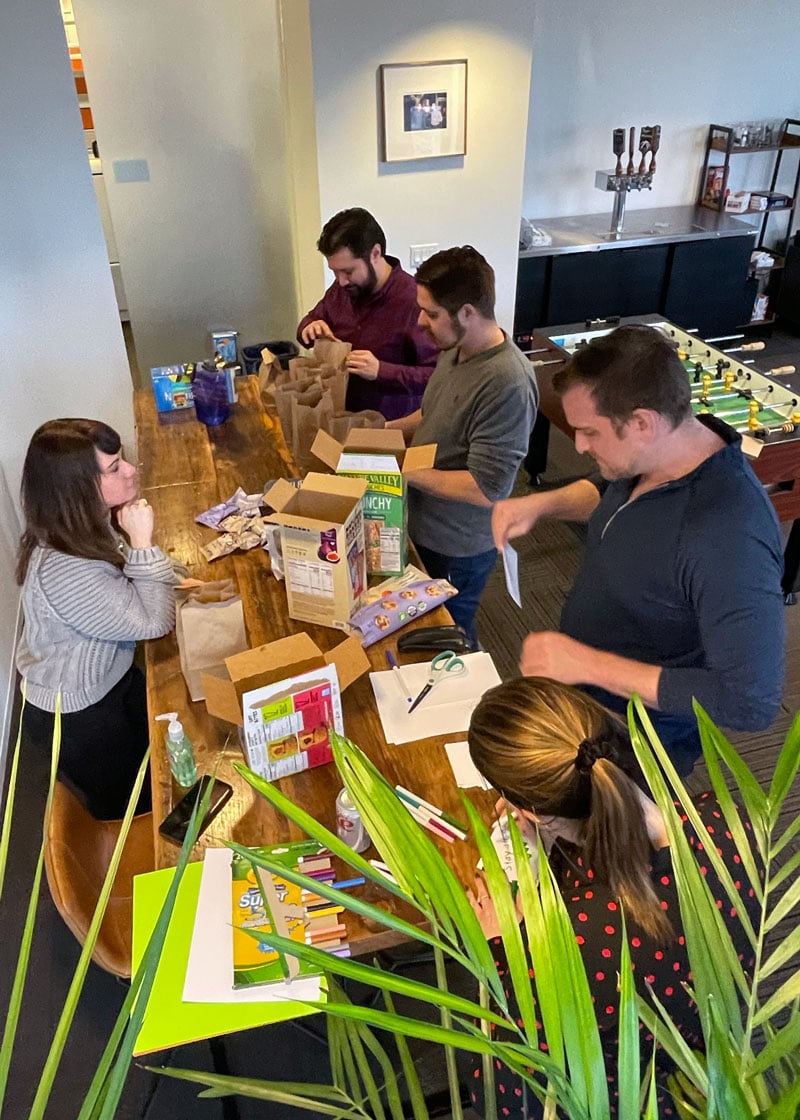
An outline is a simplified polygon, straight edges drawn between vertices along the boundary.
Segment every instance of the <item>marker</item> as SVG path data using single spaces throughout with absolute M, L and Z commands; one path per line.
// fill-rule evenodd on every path
M 439 824 L 437 818 L 433 817 L 422 808 L 418 808 L 406 802 L 405 807 L 411 816 L 423 827 L 429 831 L 450 843 L 454 842 L 456 838 L 449 830 L 446 826 Z
M 405 684 L 400 667 L 393 653 L 388 648 L 385 652 L 386 660 L 390 667 L 397 675 L 401 692 L 409 704 L 413 703 L 413 698 L 408 694 L 409 690 Z
M 397 881 L 391 873 L 387 865 L 377 860 L 371 859 L 369 862 L 373 867 L 381 873 L 381 875 L 387 879 L 395 885 L 398 885 Z
M 365 877 L 356 877 L 348 880 L 344 880 L 331 883 L 331 886 L 338 889 L 346 889 L 365 884 Z
M 397 784 L 395 791 L 400 798 L 406 802 L 428 811 L 441 819 L 454 831 L 465 834 L 459 838 L 464 839 L 468 830 L 467 826 L 441 809 L 405 788 Z

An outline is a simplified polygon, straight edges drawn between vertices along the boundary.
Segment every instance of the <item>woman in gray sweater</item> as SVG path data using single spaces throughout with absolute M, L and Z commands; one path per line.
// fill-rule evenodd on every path
M 136 640 L 160 637 L 174 627 L 176 576 L 170 559 L 153 543 L 153 509 L 138 494 L 137 469 L 122 458 L 120 435 L 102 422 L 85 419 L 58 419 L 43 424 L 33 435 L 23 469 L 21 496 L 26 525 L 20 544 L 16 578 L 22 586 L 24 626 L 17 653 L 17 667 L 25 683 L 26 701 L 23 718 L 24 738 L 50 753 L 57 704 L 62 712 L 59 775 L 98 820 L 122 817 L 149 738 L 145 682 L 133 659 Z M 138 809 L 149 809 L 149 783 L 144 786 Z

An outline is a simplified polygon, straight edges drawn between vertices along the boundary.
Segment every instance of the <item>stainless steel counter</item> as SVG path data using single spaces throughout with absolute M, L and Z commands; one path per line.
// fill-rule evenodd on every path
M 552 236 L 552 243 L 520 251 L 520 258 L 542 257 L 623 247 L 633 247 L 700 240 L 747 236 L 755 237 L 758 228 L 747 217 L 721 213 L 700 206 L 686 206 L 640 210 L 630 209 L 626 212 L 624 230 L 620 235 L 610 233 L 611 212 L 560 218 L 531 220 L 533 225 Z M 763 215 L 752 215 L 757 222 Z

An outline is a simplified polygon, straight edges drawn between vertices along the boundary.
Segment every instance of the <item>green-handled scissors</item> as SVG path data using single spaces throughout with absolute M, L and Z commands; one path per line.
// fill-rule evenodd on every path
M 426 684 L 411 704 L 408 710 L 409 714 L 415 709 L 435 686 L 445 677 L 449 675 L 457 676 L 467 672 L 466 663 L 451 650 L 444 650 L 432 659 L 430 671 Z

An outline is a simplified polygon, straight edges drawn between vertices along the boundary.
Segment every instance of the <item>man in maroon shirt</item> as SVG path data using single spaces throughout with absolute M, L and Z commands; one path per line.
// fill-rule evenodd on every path
M 353 344 L 347 363 L 350 374 L 346 403 L 347 410 L 375 409 L 391 420 L 417 411 L 439 352 L 419 329 L 415 279 L 403 270 L 396 258 L 385 256 L 386 236 L 372 214 L 361 208 L 352 208 L 335 214 L 324 226 L 317 244 L 334 276 L 334 281 L 321 300 L 298 324 L 297 341 L 310 348 L 317 338 L 335 338 Z

